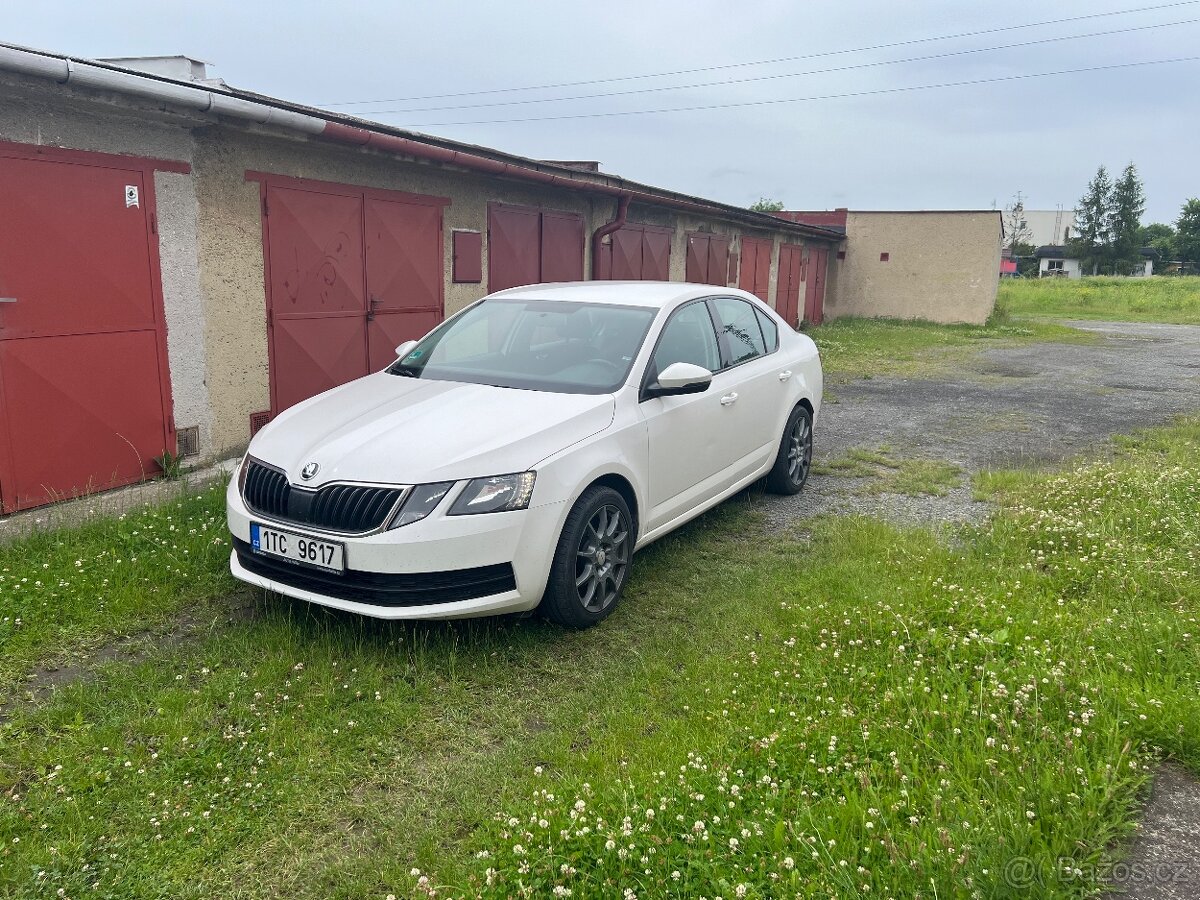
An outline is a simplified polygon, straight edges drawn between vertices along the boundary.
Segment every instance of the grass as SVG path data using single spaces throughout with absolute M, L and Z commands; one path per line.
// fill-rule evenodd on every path
M 862 493 L 875 494 L 888 493 L 912 496 L 943 496 L 961 481 L 961 468 L 947 461 L 918 458 L 895 458 L 891 449 L 885 446 L 875 449 L 851 448 L 843 455 L 827 462 L 814 465 L 813 471 L 818 474 L 870 479 L 862 488 Z
M 0 701 L 10 694 L 21 676 L 36 665 L 59 665 L 95 647 L 171 620 L 183 609 L 229 593 L 235 584 L 226 571 L 229 550 L 222 504 L 224 487 L 217 485 L 200 492 L 181 491 L 177 501 L 110 519 L 97 520 L 81 528 L 44 532 L 0 549 Z
M 1002 308 L 988 325 L 940 325 L 924 321 L 842 318 L 814 328 L 809 332 L 819 348 L 827 384 L 837 384 L 864 377 L 892 376 L 910 378 L 931 377 L 960 367 L 964 360 L 987 348 L 1051 341 L 1063 343 L 1093 343 L 1100 339 L 1096 335 L 1050 322 L 1036 321 L 1013 321 Z
M 19 711 L 0 731 L 0 893 L 13 896 L 313 897 L 460 896 L 623 896 L 1027 896 L 1024 859 L 1036 868 L 1042 896 L 1080 896 L 1097 885 L 1090 875 L 1125 834 L 1151 758 L 1167 753 L 1200 771 L 1200 584 L 1195 553 L 1200 541 L 1200 419 L 1123 440 L 1110 455 L 1055 474 L 1016 473 L 978 485 L 1003 505 L 995 520 L 947 546 L 932 533 L 854 517 L 817 521 L 804 541 L 759 528 L 753 503 L 733 502 L 641 554 L 626 602 L 603 627 L 571 634 L 532 620 L 391 626 L 265 597 L 256 616 L 194 643 L 167 646 L 139 665 L 117 664 L 62 690 L 41 709 Z M 73 629 L 68 623 L 104 594 L 93 581 L 81 597 L 67 582 L 60 635 L 42 650 L 58 654 L 71 633 L 90 639 L 96 623 Z M 216 584 L 223 575 L 220 554 L 188 553 L 181 584 Z M 135 581 L 123 609 L 161 609 L 162 586 Z M 44 606 L 4 588 L 7 614 L 33 620 Z M 32 557 L 23 543 L 0 551 L 3 567 Z M 219 516 L 219 496 L 199 497 L 196 518 Z M 1071 858 L 1084 876 L 1060 875 L 1059 858 Z M 72 575 L 70 553 L 47 572 Z
M 1200 324 L 1200 277 L 1099 278 L 1073 280 L 1056 278 L 1036 279 L 1003 279 L 999 287 L 998 308 L 1012 316 L 1024 316 L 1190 324 Z

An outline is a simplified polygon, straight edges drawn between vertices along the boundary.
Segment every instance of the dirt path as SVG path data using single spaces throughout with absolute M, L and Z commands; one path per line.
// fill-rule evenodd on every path
M 957 370 L 932 379 L 871 378 L 835 387 L 835 402 L 825 404 L 817 424 L 815 464 L 829 463 L 853 448 L 890 447 L 897 457 L 924 457 L 952 462 L 968 475 L 979 470 L 1054 463 L 1106 441 L 1112 435 L 1162 423 L 1177 414 L 1200 410 L 1200 326 L 1090 322 L 1071 325 L 1102 335 L 1096 344 L 1038 344 L 988 350 L 968 360 Z M 768 515 L 780 523 L 823 512 L 879 514 L 895 521 L 929 523 L 962 521 L 986 516 L 987 506 L 973 501 L 968 479 L 945 497 L 862 496 L 861 480 L 814 473 L 803 494 L 771 504 Z
M 935 524 L 984 518 L 989 507 L 972 499 L 970 474 L 993 468 L 1056 463 L 1101 444 L 1115 434 L 1163 423 L 1177 414 L 1200 411 L 1200 326 L 1090 322 L 1068 323 L 1100 334 L 1103 340 L 1093 345 L 1042 344 L 989 350 L 967 361 L 960 370 L 931 380 L 876 378 L 836 387 L 836 402 L 825 405 L 818 423 L 815 463 L 829 463 L 853 448 L 890 447 L 896 457 L 923 457 L 951 462 L 963 469 L 962 485 L 941 497 L 913 497 L 890 494 L 863 495 L 863 479 L 814 474 L 804 492 L 793 498 L 767 498 L 768 517 L 781 525 L 816 513 L 865 513 L 905 523 Z M 1113 869 L 1114 898 L 1122 896 L 1144 900 L 1177 900 L 1200 897 L 1200 782 L 1178 766 L 1166 764 L 1158 772 L 1126 861 Z

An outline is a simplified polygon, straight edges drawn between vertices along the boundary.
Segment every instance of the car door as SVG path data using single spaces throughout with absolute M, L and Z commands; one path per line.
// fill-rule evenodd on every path
M 721 403 L 721 392 L 717 386 L 718 375 L 713 384 L 703 393 L 642 399 L 638 408 L 647 425 L 649 467 L 647 491 L 649 502 L 645 531 L 655 530 L 719 493 L 727 483 L 727 471 L 735 459 L 727 430 L 721 424 L 726 408 Z M 713 371 L 721 369 L 721 359 L 714 324 L 705 300 L 688 302 L 673 312 L 660 335 L 643 380 L 643 387 L 655 383 L 658 373 L 674 362 L 689 362 Z
M 736 297 L 717 297 L 709 301 L 718 331 L 718 340 L 724 365 L 719 400 L 726 408 L 726 415 L 721 421 L 722 428 L 729 429 L 733 459 L 730 481 L 740 480 L 766 464 L 777 451 L 782 408 L 786 403 L 786 383 L 791 374 L 780 368 L 780 355 L 776 351 L 778 337 L 776 329 L 768 346 L 759 316 L 752 302 Z

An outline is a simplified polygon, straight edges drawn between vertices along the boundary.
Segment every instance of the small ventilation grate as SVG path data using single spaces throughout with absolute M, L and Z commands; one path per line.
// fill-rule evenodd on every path
M 252 437 L 267 424 L 271 421 L 271 415 L 269 411 L 263 411 L 250 414 L 249 424 L 250 436 Z
M 200 453 L 200 447 L 199 426 L 189 426 L 177 430 L 177 454 L 179 458 L 195 457 Z

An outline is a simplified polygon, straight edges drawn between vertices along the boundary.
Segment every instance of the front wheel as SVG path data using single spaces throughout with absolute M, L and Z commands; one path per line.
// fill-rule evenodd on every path
M 597 623 L 609 615 L 618 603 L 628 576 L 636 537 L 629 508 L 623 497 L 613 489 L 597 485 L 587 489 L 568 514 L 554 557 L 547 587 L 539 608 L 546 617 L 568 627 L 585 628 Z
M 773 468 L 767 477 L 767 488 L 774 493 L 788 495 L 796 494 L 802 489 L 809 475 L 813 446 L 812 415 L 805 406 L 797 406 L 792 412 L 787 421 Z

